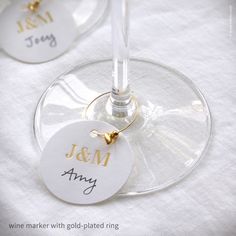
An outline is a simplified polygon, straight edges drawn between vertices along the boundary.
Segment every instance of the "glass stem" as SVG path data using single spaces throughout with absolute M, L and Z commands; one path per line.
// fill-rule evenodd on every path
M 129 85 L 128 79 L 129 69 L 129 37 L 128 33 L 129 29 L 129 19 L 128 4 L 128 0 L 111 0 L 112 29 L 112 38 L 113 60 L 113 71 L 112 75 L 113 79 L 111 96 L 108 102 L 110 105 L 108 103 L 108 108 L 114 116 L 120 117 L 124 117 L 129 115 L 132 110 L 130 107 L 132 102 Z

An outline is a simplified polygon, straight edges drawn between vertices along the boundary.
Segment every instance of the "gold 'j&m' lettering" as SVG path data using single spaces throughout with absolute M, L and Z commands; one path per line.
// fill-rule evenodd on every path
M 77 153 L 77 146 L 76 144 L 72 144 L 72 147 L 69 152 L 65 155 L 66 157 L 66 159 L 71 159 L 75 158 L 79 161 L 85 162 L 88 163 L 106 167 L 107 166 L 111 156 L 110 152 L 104 153 L 106 154 L 102 156 L 101 150 L 95 150 L 95 153 L 90 153 L 88 148 L 86 147 L 82 147 Z
M 20 20 L 16 22 L 17 24 L 17 31 L 18 33 L 22 33 L 28 30 L 32 30 L 37 28 L 43 25 L 51 23 L 54 21 L 52 15 L 48 10 L 45 14 L 36 14 L 31 16 L 27 16 L 24 20 Z

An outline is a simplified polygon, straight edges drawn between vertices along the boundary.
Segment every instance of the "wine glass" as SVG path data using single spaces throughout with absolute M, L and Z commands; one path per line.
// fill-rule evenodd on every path
M 135 157 L 135 164 L 129 180 L 120 193 L 120 195 L 134 195 L 147 193 L 163 189 L 177 182 L 190 173 L 197 165 L 205 152 L 209 142 L 211 131 L 211 118 L 209 109 L 206 101 L 202 94 L 188 78 L 179 72 L 165 65 L 146 59 L 129 58 L 129 42 L 128 38 L 129 24 L 128 0 L 111 0 L 112 23 L 113 59 L 104 59 L 79 65 L 72 70 L 61 75 L 43 94 L 36 108 L 34 124 L 34 134 L 41 150 L 53 134 L 66 125 L 82 119 L 101 120 L 110 123 L 119 129 L 127 125 L 132 119 L 137 108 L 132 96 L 138 100 L 138 117 L 134 124 L 124 132 L 133 149 Z M 84 111 L 89 103 L 100 94 L 109 91 L 110 93 L 99 98 L 89 108 L 84 118 Z

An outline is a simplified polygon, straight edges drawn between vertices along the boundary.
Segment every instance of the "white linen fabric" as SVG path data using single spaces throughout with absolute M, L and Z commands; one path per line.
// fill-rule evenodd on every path
M 91 33 L 78 40 L 68 53 L 53 61 L 37 65 L 20 63 L 0 51 L 0 235 L 86 235 L 113 235 L 136 236 L 178 235 L 225 236 L 236 235 L 236 121 L 236 26 L 236 1 L 224 0 L 167 0 L 163 1 L 157 0 L 142 1 L 138 0 L 130 0 L 131 4 L 131 56 L 148 58 L 168 65 L 180 71 L 189 77 L 201 90 L 209 103 L 213 118 L 213 131 L 212 140 L 208 151 L 198 167 L 192 174 L 178 184 L 160 192 L 136 197 L 117 198 L 97 205 L 89 206 L 78 206 L 65 203 L 52 196 L 46 189 L 40 178 L 38 170 L 40 159 L 40 153 L 34 140 L 32 128 L 34 112 L 38 101 L 43 92 L 55 78 L 70 67 L 87 61 L 111 56 L 111 39 L 110 20 L 109 16 Z M 9 229 L 9 223 L 35 224 L 40 223 L 57 223 L 71 224 L 76 222 L 89 223 L 108 223 L 119 224 L 119 230 L 111 229 L 89 229 L 85 230 L 77 229 Z

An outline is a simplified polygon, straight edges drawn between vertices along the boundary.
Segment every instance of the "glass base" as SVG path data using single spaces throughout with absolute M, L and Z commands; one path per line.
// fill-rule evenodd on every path
M 140 109 L 138 118 L 132 126 L 124 132 L 132 147 L 135 155 L 135 165 L 132 173 L 127 183 L 123 188 L 120 195 L 134 195 L 147 193 L 163 189 L 177 182 L 182 179 L 196 167 L 203 155 L 206 149 L 210 138 L 211 130 L 211 118 L 208 106 L 202 94 L 194 85 L 191 81 L 182 74 L 166 66 L 149 61 L 136 59 L 130 60 L 130 87 L 134 96 L 137 98 Z M 100 94 L 110 91 L 112 84 L 111 78 L 112 70 L 112 60 L 102 60 L 78 66 L 68 73 L 62 75 L 48 88 L 39 101 L 35 114 L 34 133 L 41 150 L 53 134 L 66 125 L 84 118 L 84 110 L 91 101 Z M 108 115 L 105 107 L 107 100 L 107 96 L 102 96 L 89 110 L 88 119 L 93 119 L 106 121 L 119 128 L 123 127 L 129 120 Z

